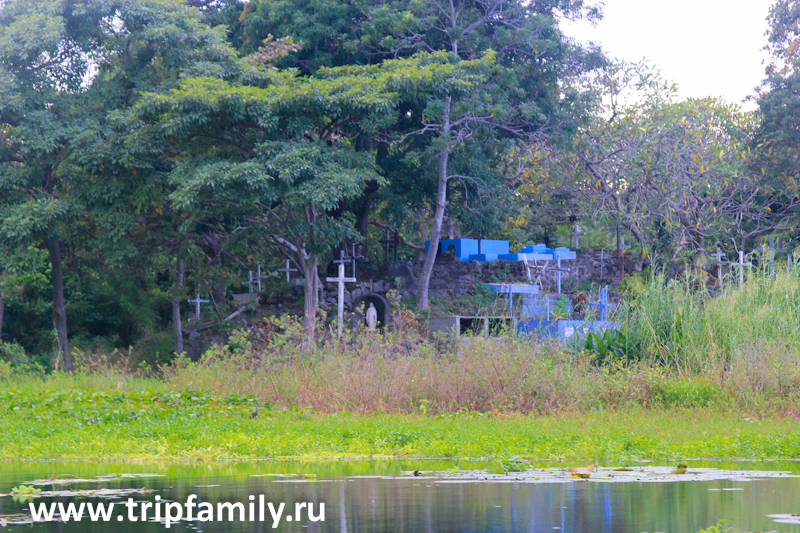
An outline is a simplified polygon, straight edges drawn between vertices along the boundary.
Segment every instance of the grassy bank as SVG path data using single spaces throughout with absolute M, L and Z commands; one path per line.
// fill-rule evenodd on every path
M 0 458 L 209 459 L 284 457 L 449 457 L 502 459 L 517 455 L 538 458 L 800 458 L 800 430 L 793 429 L 800 415 L 800 279 L 795 275 L 766 276 L 755 274 L 743 288 L 727 287 L 727 298 L 714 298 L 691 280 L 675 282 L 656 276 L 637 286 L 633 284 L 618 317 L 626 330 L 603 350 L 536 342 L 512 336 L 455 343 L 444 338 L 429 340 L 409 311 L 399 312 L 385 336 L 353 332 L 343 342 L 323 336 L 314 354 L 301 353 L 299 322 L 286 317 L 261 323 L 248 334 L 234 334 L 225 346 L 212 347 L 198 363 L 181 358 L 158 370 L 139 370 L 129 354 L 76 354 L 77 373 L 46 373 L 0 362 Z
M 84 459 L 165 460 L 289 458 L 310 459 L 420 457 L 446 457 L 506 459 L 515 456 L 546 459 L 729 458 L 800 458 L 800 432 L 794 419 L 769 417 L 758 419 L 724 411 L 685 409 L 550 415 L 537 417 L 454 415 L 438 417 L 415 415 L 317 415 L 295 410 L 275 412 L 261 411 L 256 418 L 223 404 L 213 408 L 142 409 L 140 416 L 129 417 L 125 409 L 136 410 L 133 401 L 101 421 L 94 412 L 75 416 L 42 417 L 35 409 L 21 409 L 0 419 L 0 459 Z
M 318 413 L 311 408 L 282 408 L 264 405 L 254 395 L 206 393 L 168 390 L 163 382 L 138 379 L 118 380 L 114 387 L 104 387 L 101 377 L 69 377 L 82 382 L 83 388 L 33 388 L 0 391 L 0 459 L 86 459 L 165 460 L 291 458 L 303 459 L 441 457 L 506 459 L 515 456 L 546 459 L 731 458 L 800 458 L 800 431 L 793 417 L 747 413 L 739 409 L 709 408 L 671 408 L 607 410 L 527 416 L 517 413 L 481 413 L 464 411 L 437 415 Z

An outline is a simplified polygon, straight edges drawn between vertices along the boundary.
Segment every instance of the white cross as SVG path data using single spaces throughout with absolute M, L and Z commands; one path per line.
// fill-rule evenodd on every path
M 285 272 L 287 284 L 290 280 L 290 272 L 297 272 L 297 269 L 294 269 L 290 268 L 290 261 L 291 260 L 287 259 L 285 268 L 281 269 L 278 269 L 279 272 Z
M 260 278 L 257 282 L 253 280 L 253 273 L 252 271 L 248 271 L 248 281 L 244 284 L 248 285 L 249 293 L 253 293 L 253 285 L 257 283 L 259 286 L 259 292 L 261 291 L 260 282 Z
M 743 250 L 738 252 L 739 262 L 737 263 L 731 263 L 732 266 L 736 266 L 740 267 L 739 272 L 739 285 L 742 286 L 744 279 L 744 266 L 752 266 L 751 262 L 744 263 L 744 254 Z
M 560 254 L 556 254 L 556 264 L 557 288 L 557 294 L 561 296 L 561 280 L 562 272 L 568 272 L 571 270 L 568 268 L 561 268 L 561 258 Z
M 343 317 L 344 301 L 344 286 L 345 282 L 356 283 L 356 277 L 348 278 L 345 277 L 345 270 L 344 261 L 339 262 L 338 274 L 339 274 L 337 278 L 326 277 L 327 282 L 333 282 L 338 283 L 338 337 L 342 338 L 344 315 Z
M 270 276 L 266 275 L 262 275 L 262 268 L 260 264 L 259 264 L 257 268 L 257 274 L 258 292 L 262 292 L 262 287 L 261 280 L 266 278 Z
M 207 303 L 210 301 L 208 300 L 204 300 L 200 298 L 200 294 L 198 292 L 195 300 L 189 299 L 188 302 L 191 303 L 196 303 L 196 319 L 199 323 L 200 315 L 200 309 L 201 303 Z

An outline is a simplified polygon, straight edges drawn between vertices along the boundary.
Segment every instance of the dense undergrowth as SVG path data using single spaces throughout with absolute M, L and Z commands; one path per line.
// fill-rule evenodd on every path
M 722 287 L 713 299 L 702 286 L 689 281 L 668 281 L 661 276 L 626 284 L 629 292 L 616 317 L 624 327 L 611 350 L 585 349 L 585 344 L 540 343 L 513 337 L 423 340 L 424 331 L 409 311 L 399 311 L 389 332 L 379 334 L 351 331 L 342 342 L 324 339 L 312 355 L 300 351 L 301 326 L 288 316 L 268 322 L 249 334 L 238 332 L 223 346 L 212 347 L 198 363 L 181 358 L 155 372 L 141 370 L 133 353 L 78 358 L 80 371 L 44 373 L 24 364 L 17 351 L 17 364 L 0 363 L 0 459 L 247 459 L 269 457 L 320 459 L 371 457 L 558 458 L 800 458 L 800 433 L 796 430 L 800 408 L 800 284 L 796 276 L 753 275 L 743 287 Z
M 580 412 L 635 407 L 649 408 L 696 408 L 722 406 L 800 417 L 800 279 L 795 275 L 754 273 L 742 287 L 722 286 L 712 298 L 705 287 L 689 277 L 670 281 L 659 275 L 631 284 L 616 317 L 622 324 L 624 332 L 614 337 L 614 350 L 585 349 L 585 344 L 542 343 L 509 335 L 496 338 L 470 338 L 457 343 L 447 338 L 424 340 L 424 330 L 407 309 L 396 314 L 391 329 L 381 335 L 351 330 L 343 341 L 326 338 L 311 355 L 300 349 L 302 330 L 298 322 L 289 317 L 272 320 L 248 335 L 242 332 L 232 336 L 227 345 L 211 348 L 198 363 L 182 357 L 155 372 L 141 372 L 132 354 L 77 357 L 81 370 L 74 374 L 36 372 L 23 365 L 0 362 L 0 389 L 21 389 L 31 394 L 76 387 L 94 391 L 155 391 L 163 395 L 178 391 L 206 391 L 187 396 L 225 398 L 247 395 L 252 401 L 281 408 L 310 408 L 319 413 L 379 413 L 434 414 L 462 412 L 526 413 Z

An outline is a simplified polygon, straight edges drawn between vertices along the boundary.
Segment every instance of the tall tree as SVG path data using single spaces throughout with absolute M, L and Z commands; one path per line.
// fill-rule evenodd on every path
M 788 221 L 788 207 L 782 199 L 783 191 L 750 164 L 754 160 L 758 166 L 764 158 L 748 147 L 756 124 L 755 115 L 741 111 L 737 106 L 712 98 L 675 102 L 676 86 L 663 80 L 656 70 L 640 65 L 620 65 L 609 66 L 599 78 L 602 96 L 594 117 L 586 126 L 580 129 L 570 149 L 552 152 L 552 159 L 531 176 L 530 190 L 553 197 L 570 198 L 574 203 L 573 214 L 619 224 L 635 236 L 642 248 L 653 247 L 676 258 L 684 253 L 692 254 L 715 245 L 729 245 L 742 250 L 748 240 L 767 231 L 785 229 Z
M 315 77 L 299 77 L 295 70 L 264 69 L 260 76 L 234 83 L 214 78 L 195 78 L 184 81 L 179 91 L 146 97 L 137 107 L 137 115 L 146 127 L 137 134 L 167 145 L 176 162 L 170 177 L 177 188 L 172 197 L 175 206 L 187 215 L 186 222 L 259 230 L 271 236 L 273 247 L 290 258 L 302 271 L 305 278 L 305 324 L 308 350 L 313 346 L 318 296 L 318 265 L 320 256 L 353 232 L 353 219 L 330 216 L 342 201 L 360 196 L 368 181 L 380 181 L 372 153 L 356 150 L 351 137 L 363 131 L 383 131 L 392 125 L 400 102 L 425 94 L 468 90 L 485 77 L 492 64 L 492 56 L 452 65 L 443 54 L 425 54 L 410 59 L 389 61 L 376 66 L 324 69 Z
M 79 231 L 84 245 L 88 235 L 104 252 L 101 257 L 111 264 L 135 253 L 120 237 L 141 223 L 135 218 L 136 211 L 156 214 L 158 193 L 146 175 L 123 169 L 120 151 L 113 152 L 114 140 L 108 138 L 112 112 L 132 105 L 143 91 L 175 87 L 181 73 L 193 68 L 198 72 L 212 71 L 225 75 L 226 59 L 236 57 L 225 42 L 224 29 L 212 30 L 202 23 L 199 12 L 176 0 L 96 0 L 92 2 L 13 0 L 0 6 L 0 135 L 0 245 L 14 248 L 36 242 L 49 252 L 53 290 L 53 319 L 65 368 L 71 368 L 64 286 L 64 248 L 74 245 L 73 234 Z M 127 177 L 126 187 L 118 187 L 125 181 L 112 178 Z
M 467 93 L 452 92 L 439 95 L 426 103 L 419 117 L 418 127 L 404 133 L 403 138 L 412 142 L 415 136 L 427 137 L 427 141 L 420 143 L 427 159 L 435 161 L 435 193 L 430 231 L 430 246 L 418 281 L 417 306 L 422 310 L 428 308 L 428 288 L 448 202 L 448 184 L 455 179 L 489 186 L 492 170 L 502 167 L 502 158 L 511 148 L 509 140 L 530 144 L 571 123 L 582 102 L 582 94 L 563 93 L 560 84 L 566 77 L 579 75 L 600 64 L 600 56 L 575 47 L 558 29 L 558 16 L 599 18 L 599 10 L 585 5 L 582 1 L 543 0 L 530 2 L 499 0 L 464 0 L 446 3 L 432 1 L 418 2 L 398 2 L 387 7 L 379 6 L 372 11 L 376 27 L 397 27 L 400 19 L 410 21 L 405 30 L 384 39 L 374 48 L 375 52 L 388 48 L 399 54 L 420 50 L 444 50 L 454 63 L 479 57 L 488 49 L 497 53 L 497 65 L 485 83 Z M 488 161 L 472 157 L 468 152 L 478 145 L 490 145 L 495 153 L 487 153 Z

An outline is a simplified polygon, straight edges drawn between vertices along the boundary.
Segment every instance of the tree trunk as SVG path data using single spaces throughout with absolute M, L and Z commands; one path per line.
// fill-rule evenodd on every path
M 183 353 L 183 349 L 182 328 L 180 306 L 183 289 L 184 267 L 183 261 L 180 257 L 177 261 L 175 276 L 175 281 L 172 298 L 172 312 L 173 330 L 174 340 L 173 338 L 174 351 L 177 355 Z
M 304 292 L 304 313 L 303 324 L 306 335 L 303 344 L 303 351 L 307 353 L 313 352 L 315 338 L 316 316 L 318 301 L 318 291 L 317 285 L 318 277 L 317 273 L 318 257 L 316 254 L 309 254 L 308 258 L 301 262 L 305 279 Z M 298 253 L 303 254 L 302 250 Z
M 447 173 L 449 154 L 449 148 L 446 147 L 439 158 L 438 181 L 436 209 L 432 225 L 430 242 L 421 274 L 418 281 L 417 302 L 417 309 L 422 310 L 430 308 L 428 295 L 429 285 L 439 243 L 446 204 L 447 178 Z M 450 131 L 451 96 L 449 94 L 445 99 L 445 109 L 443 117 L 443 136 L 448 136 Z
M 54 327 L 57 332 L 60 355 L 63 359 L 65 370 L 72 372 L 72 365 L 69 350 L 67 331 L 67 320 L 65 307 L 64 284 L 62 265 L 62 259 L 59 240 L 54 239 L 46 241 L 46 246 L 49 252 L 52 271 L 53 305 L 53 319 Z

